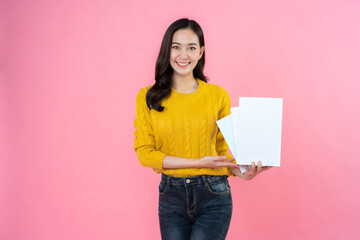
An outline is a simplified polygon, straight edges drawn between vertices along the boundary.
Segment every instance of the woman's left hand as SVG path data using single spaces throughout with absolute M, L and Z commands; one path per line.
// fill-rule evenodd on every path
M 262 167 L 261 161 L 258 161 L 258 163 L 256 167 L 254 161 L 252 161 L 251 166 L 251 171 L 247 165 L 245 166 L 246 170 L 245 174 L 244 172 L 243 174 L 239 168 L 231 168 L 231 170 L 232 174 L 233 174 L 244 179 L 245 180 L 251 180 L 261 172 L 265 170 L 267 170 L 271 168 L 271 166 Z

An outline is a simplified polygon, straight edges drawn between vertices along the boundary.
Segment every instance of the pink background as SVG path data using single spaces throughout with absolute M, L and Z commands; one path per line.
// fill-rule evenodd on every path
M 202 27 L 205 33 L 206 53 L 205 73 L 213 84 L 217 84 L 229 91 L 233 106 L 238 106 L 238 96 L 257 97 L 284 97 L 284 110 L 281 167 L 271 169 L 251 181 L 231 178 L 234 208 L 228 239 L 359 239 L 360 195 L 359 187 L 360 177 L 360 110 L 360 82 L 360 2 L 356 0 L 334 1 L 287 0 L 223 1 L 150 1 L 40 1 L 0 0 L 0 240 L 160 239 L 157 212 L 159 176 L 148 168 L 141 168 L 133 149 L 135 108 L 135 97 L 140 88 L 153 83 L 155 62 L 164 32 L 170 23 L 181 17 L 195 19 Z

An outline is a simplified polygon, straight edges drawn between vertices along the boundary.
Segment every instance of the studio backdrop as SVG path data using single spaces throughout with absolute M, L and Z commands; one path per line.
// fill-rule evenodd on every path
M 230 178 L 234 209 L 227 239 L 295 240 L 306 239 L 359 239 L 360 197 L 358 187 L 360 180 L 360 110 L 360 43 L 360 2 L 356 0 L 290 0 L 164 1 L 110 1 L 0 0 L 0 240 L 161 239 L 157 212 L 159 176 L 151 169 L 141 167 L 133 148 L 134 140 L 135 99 L 139 89 L 154 83 L 155 63 L 163 36 L 170 23 L 184 16 L 195 20 L 202 26 L 205 36 L 206 65 L 204 71 L 210 82 L 226 89 L 231 97 L 233 107 L 238 106 L 238 97 L 283 97 L 283 113 L 281 167 L 274 167 L 248 182 L 238 178 Z

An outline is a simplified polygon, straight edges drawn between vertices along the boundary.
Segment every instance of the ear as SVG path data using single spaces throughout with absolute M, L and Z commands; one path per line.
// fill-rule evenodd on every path
M 205 50 L 205 46 L 203 46 L 200 48 L 200 52 L 199 61 L 201 59 L 203 54 Z

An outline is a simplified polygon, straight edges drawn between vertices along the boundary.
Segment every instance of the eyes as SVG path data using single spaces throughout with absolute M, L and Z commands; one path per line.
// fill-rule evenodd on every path
M 174 49 L 177 50 L 181 49 L 180 48 L 180 47 L 176 45 L 175 45 L 171 47 Z M 193 51 L 196 50 L 196 47 L 191 46 L 190 48 L 189 46 L 189 50 Z

